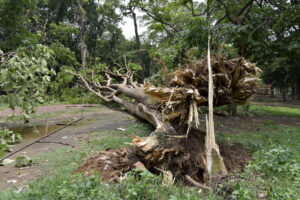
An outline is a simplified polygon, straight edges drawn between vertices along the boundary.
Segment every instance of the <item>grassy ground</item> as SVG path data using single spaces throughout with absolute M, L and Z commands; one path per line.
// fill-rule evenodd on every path
M 162 176 L 156 176 L 149 173 L 143 173 L 139 176 L 129 175 L 127 179 L 120 183 L 113 183 L 109 184 L 102 182 L 98 175 L 87 177 L 80 175 L 72 175 L 72 171 L 80 164 L 83 158 L 92 156 L 96 151 L 105 149 L 109 147 L 115 148 L 124 146 L 124 142 L 130 142 L 130 134 L 134 133 L 139 136 L 145 136 L 151 132 L 151 127 L 146 124 L 138 124 L 133 126 L 127 127 L 127 131 L 123 132 L 117 131 L 111 131 L 91 133 L 94 137 L 87 142 L 83 140 L 80 146 L 73 148 L 59 148 L 56 152 L 40 155 L 34 158 L 35 164 L 44 170 L 49 171 L 48 175 L 42 177 L 30 183 L 28 188 L 18 194 L 13 190 L 0 193 L 0 199 L 94 199 L 208 199 L 276 199 L 280 200 L 287 199 L 300 199 L 300 127 L 278 125 L 271 121 L 265 121 L 264 123 L 258 124 L 259 130 L 241 132 L 238 134 L 224 134 L 218 133 L 217 138 L 217 142 L 236 143 L 241 143 L 252 153 L 253 159 L 241 174 L 233 174 L 217 188 L 217 192 L 204 191 L 199 195 L 196 189 L 186 187 L 179 183 L 172 186 L 162 186 Z M 280 113 L 281 116 L 297 116 L 298 110 L 294 109 L 288 109 Z M 272 114 L 279 109 L 259 108 L 265 110 L 265 114 Z M 251 105 L 247 112 L 252 112 L 251 107 L 258 109 L 258 106 Z
M 240 110 L 246 110 L 248 113 L 256 115 L 271 115 L 278 116 L 293 117 L 300 118 L 300 108 L 285 107 L 277 106 L 267 106 L 261 105 L 249 104 L 249 105 L 241 107 L 240 106 Z
M 4 109 L 8 108 L 8 104 L 0 104 L 0 111 L 4 110 Z
M 0 199 L 19 199 L 23 200 L 30 199 L 197 199 L 198 193 L 195 189 L 186 187 L 179 183 L 173 186 L 162 186 L 162 176 L 156 176 L 150 173 L 141 173 L 139 178 L 133 175 L 129 175 L 127 179 L 121 183 L 114 183 L 108 184 L 101 181 L 98 174 L 88 177 L 78 174 L 72 175 L 72 171 L 81 163 L 84 157 L 88 157 L 94 154 L 99 150 L 103 150 L 109 147 L 116 148 L 127 145 L 123 144 L 131 141 L 130 136 L 132 132 L 139 136 L 147 136 L 151 131 L 151 127 L 147 124 L 138 124 L 133 126 L 127 127 L 126 132 L 114 131 L 96 132 L 90 134 L 98 137 L 95 137 L 87 142 L 82 141 L 81 146 L 74 148 L 60 148 L 55 152 L 47 154 L 42 154 L 34 158 L 34 162 L 43 170 L 49 171 L 48 176 L 44 176 L 30 183 L 28 188 L 22 192 L 17 194 L 15 189 L 0 193 Z M 205 197 L 210 197 L 210 199 L 216 199 L 214 193 L 206 193 Z
M 223 141 L 241 143 L 252 152 L 253 159 L 242 174 L 230 177 L 228 182 L 223 185 L 223 191 L 232 191 L 231 199 L 255 199 L 259 198 L 276 199 L 300 199 L 300 192 L 299 188 L 300 184 L 300 128 L 288 126 L 277 125 L 271 122 L 269 123 L 265 123 L 263 128 L 259 131 L 253 132 L 247 132 L 236 135 L 222 135 Z

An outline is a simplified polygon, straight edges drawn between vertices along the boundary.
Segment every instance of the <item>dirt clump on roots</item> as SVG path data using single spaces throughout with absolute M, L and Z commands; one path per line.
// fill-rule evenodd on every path
M 130 148 L 108 149 L 105 151 L 100 151 L 96 156 L 89 158 L 83 162 L 79 168 L 75 170 L 76 173 L 80 172 L 88 175 L 93 172 L 99 172 L 104 181 L 113 182 L 119 182 L 122 176 L 127 172 L 135 168 L 136 168 L 138 162 L 142 163 L 148 171 L 157 174 L 169 170 L 175 178 L 185 182 L 185 176 L 187 175 L 193 178 L 195 181 L 202 182 L 206 182 L 205 171 L 206 167 L 205 146 L 205 133 L 195 129 L 191 129 L 187 138 L 160 138 L 159 143 L 154 146 L 156 147 L 134 146 Z M 236 171 L 240 172 L 247 163 L 251 159 L 250 155 L 245 148 L 238 144 L 220 144 L 220 151 L 224 161 L 225 165 L 229 172 L 236 170 Z M 145 144 L 142 138 L 135 137 L 141 140 L 140 142 Z

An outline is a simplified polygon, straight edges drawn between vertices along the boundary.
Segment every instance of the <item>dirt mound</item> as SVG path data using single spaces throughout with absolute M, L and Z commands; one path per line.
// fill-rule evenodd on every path
M 87 159 L 83 163 L 75 172 L 84 172 L 89 175 L 93 171 L 99 172 L 103 180 L 108 181 L 119 181 L 121 176 L 135 167 L 135 163 L 140 162 L 151 172 L 157 174 L 161 173 L 163 171 L 169 170 L 175 178 L 184 180 L 185 175 L 188 175 L 198 182 L 205 182 L 206 179 L 205 174 L 206 159 L 205 154 L 205 134 L 196 130 L 191 130 L 188 138 L 164 138 L 162 143 L 154 148 L 150 148 L 149 152 L 138 146 L 132 148 L 110 149 L 106 151 L 101 151 L 94 157 Z M 244 166 L 251 158 L 248 152 L 241 145 L 237 144 L 230 145 L 220 144 L 220 150 L 222 157 L 223 155 L 224 162 L 228 171 L 241 171 Z
M 236 170 L 237 172 L 241 172 L 243 168 L 248 162 L 250 159 L 251 161 L 251 157 L 248 151 L 240 144 L 231 144 L 233 145 L 225 144 L 221 144 L 219 145 L 221 156 L 223 157 L 225 166 L 229 171 L 233 171 Z
M 93 171 L 98 172 L 101 174 L 102 179 L 109 182 L 114 181 L 118 181 L 121 176 L 126 172 L 133 168 L 133 164 L 138 161 L 133 155 L 132 152 L 135 152 L 134 151 L 133 147 L 132 149 L 121 148 L 119 149 L 108 149 L 105 151 L 100 151 L 96 156 L 89 158 L 83 162 L 83 163 L 79 168 L 74 171 L 75 173 L 80 172 L 85 172 L 86 175 L 90 175 Z

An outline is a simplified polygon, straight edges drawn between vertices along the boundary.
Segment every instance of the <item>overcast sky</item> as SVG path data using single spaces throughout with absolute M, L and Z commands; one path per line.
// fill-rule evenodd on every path
M 130 39 L 135 36 L 134 27 L 133 19 L 132 18 L 128 16 L 123 18 L 123 23 L 125 24 L 121 24 L 121 27 L 123 31 L 124 36 L 125 34 L 126 39 Z M 138 27 L 139 35 L 140 35 L 147 30 L 147 27 L 143 27 L 139 25 L 142 23 L 138 22 L 139 28 Z M 137 17 L 139 17 L 143 15 L 144 14 L 138 11 L 140 10 L 135 10 Z M 206 0 L 194 0 L 194 2 L 203 2 Z
M 123 31 L 123 33 L 126 38 L 126 39 L 130 39 L 135 36 L 134 23 L 132 18 L 128 16 L 123 18 L 123 23 L 125 24 L 121 24 L 121 27 Z M 138 22 L 139 28 L 138 26 L 139 35 L 140 35 L 145 31 L 147 30 L 147 27 L 141 27 L 140 24 L 141 24 L 138 20 Z M 138 18 L 140 16 L 143 14 L 137 10 L 135 11 Z

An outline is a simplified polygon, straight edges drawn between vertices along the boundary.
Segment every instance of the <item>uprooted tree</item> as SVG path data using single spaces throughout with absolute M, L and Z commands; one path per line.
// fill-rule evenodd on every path
M 230 167 L 227 159 L 229 155 L 221 154 L 224 147 L 216 145 L 214 135 L 205 138 L 205 125 L 200 127 L 198 111 L 198 106 L 208 106 L 208 63 L 206 59 L 200 60 L 189 59 L 185 66 L 168 75 L 168 81 L 161 87 L 153 86 L 146 82 L 142 86 L 133 81 L 134 72 L 130 68 L 130 63 L 125 62 L 124 67 L 119 66 L 114 70 L 105 69 L 92 72 L 91 78 L 79 73 L 69 72 L 80 78 L 88 90 L 106 102 L 115 102 L 125 107 L 127 111 L 153 125 L 155 129 L 148 137 L 142 138 L 132 135 L 132 148 L 124 148 L 99 152 L 98 156 L 86 160 L 78 170 L 95 169 L 99 170 L 104 180 L 111 181 L 118 181 L 123 174 L 133 168 L 145 168 L 154 173 L 168 172 L 175 178 L 186 178 L 192 181 L 203 182 L 226 175 Z M 220 106 L 230 104 L 245 104 L 250 100 L 255 91 L 259 69 L 256 65 L 248 62 L 243 58 L 228 59 L 220 56 L 211 59 L 211 65 L 214 88 L 214 106 Z M 99 73 L 106 78 L 101 82 L 97 77 Z M 206 156 L 208 151 L 212 156 Z M 129 98 L 133 101 L 124 100 Z M 128 97 L 123 99 L 122 95 Z

